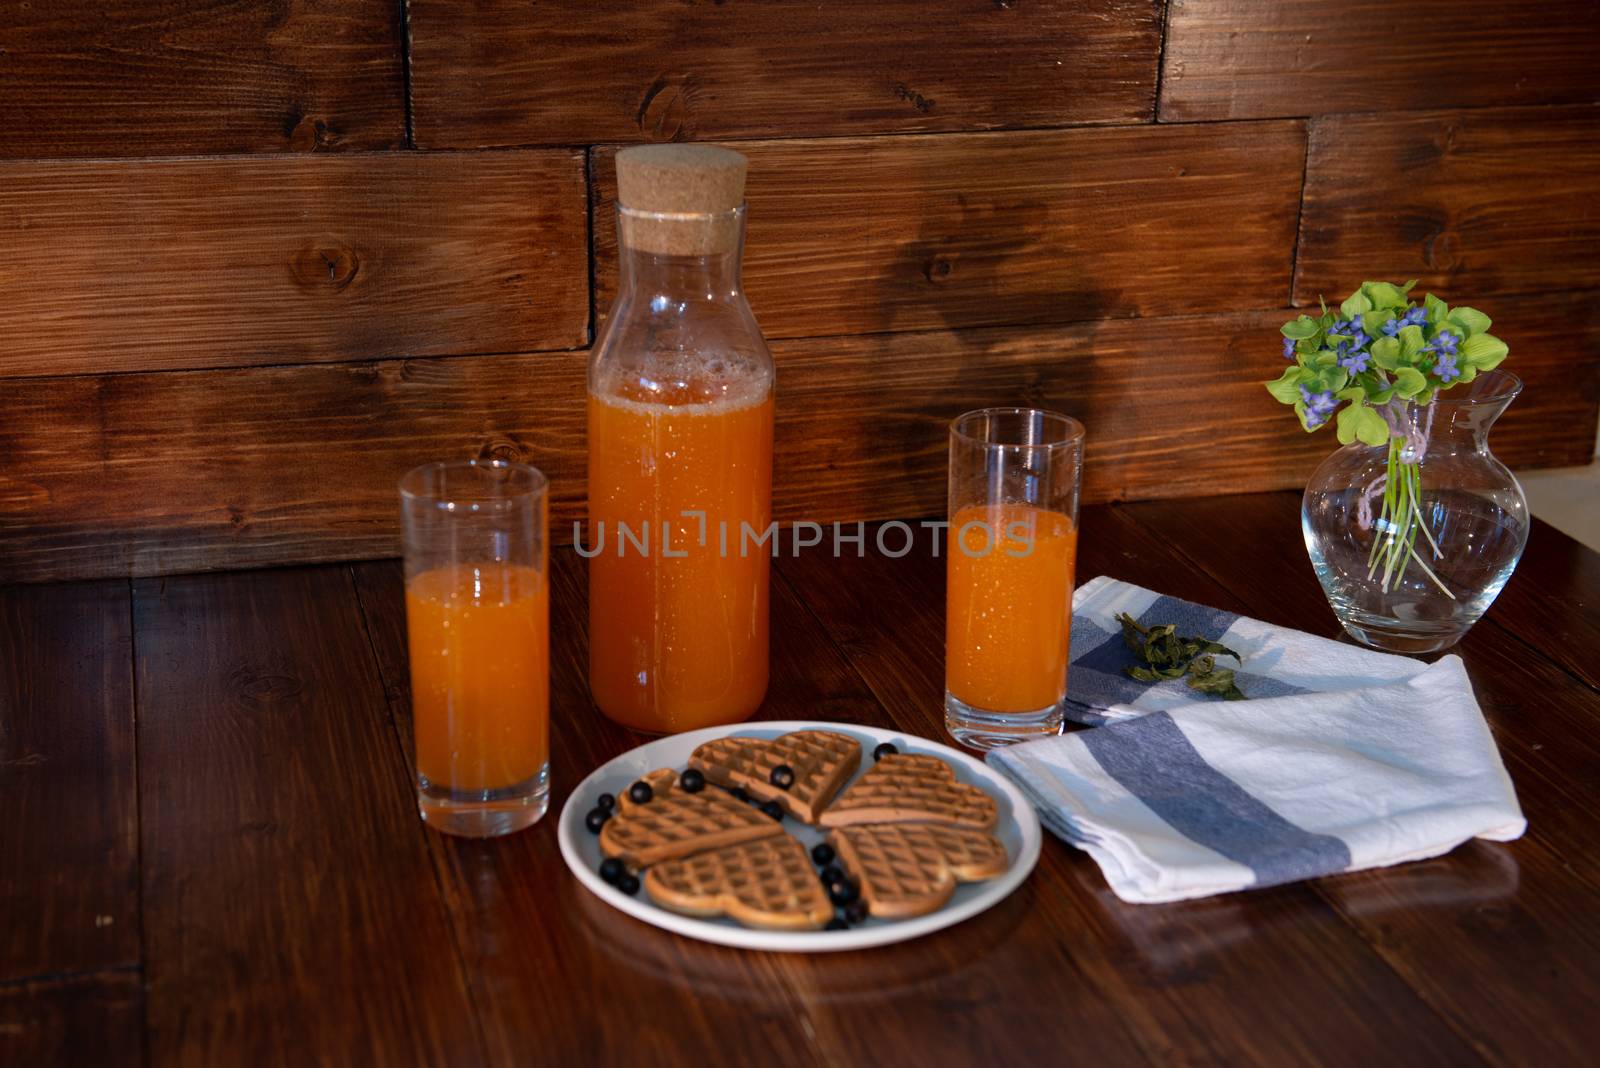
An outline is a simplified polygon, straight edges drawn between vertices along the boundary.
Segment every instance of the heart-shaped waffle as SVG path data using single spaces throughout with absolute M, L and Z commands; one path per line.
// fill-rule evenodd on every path
M 781 825 L 772 818 L 718 790 L 703 788 L 693 794 L 680 788 L 676 771 L 661 768 L 642 777 L 653 788 L 651 801 L 634 803 L 623 791 L 617 813 L 603 824 L 598 841 L 604 856 L 621 858 L 628 866 L 636 869 L 704 850 L 711 850 L 751 840 L 784 835 Z
M 833 831 L 828 837 L 844 870 L 855 880 L 872 916 L 889 919 L 922 915 L 941 908 L 952 896 L 958 883 L 991 879 L 1005 872 L 1008 862 L 1003 844 L 987 832 L 960 827 L 925 823 L 893 823 L 844 827 Z
M 882 823 L 939 823 L 984 830 L 993 829 L 998 819 L 998 806 L 992 797 L 981 789 L 958 782 L 950 765 L 937 757 L 913 754 L 890 754 L 883 757 L 821 814 L 820 825 L 827 827 Z
M 651 900 L 665 908 L 689 915 L 711 917 L 726 915 L 748 926 L 782 929 L 814 929 L 823 926 L 833 914 L 832 906 L 814 871 L 804 846 L 786 833 L 657 864 L 647 872 L 643 885 Z
M 740 787 L 757 799 L 776 801 L 788 814 L 806 823 L 814 824 L 842 786 L 859 768 L 862 748 L 854 738 L 837 732 L 806 730 L 782 735 L 776 738 L 725 737 L 706 742 L 695 749 L 689 760 L 689 766 L 700 770 L 709 781 L 728 787 Z M 795 781 L 786 789 L 771 784 L 770 775 L 779 764 L 791 767 Z

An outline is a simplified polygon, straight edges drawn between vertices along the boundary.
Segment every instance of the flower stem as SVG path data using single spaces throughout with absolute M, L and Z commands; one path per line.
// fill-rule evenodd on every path
M 1376 577 L 1381 562 L 1380 590 L 1386 594 L 1398 586 L 1408 565 L 1413 562 L 1447 596 L 1454 600 L 1454 595 L 1415 549 L 1419 532 L 1431 548 L 1435 559 L 1441 558 L 1443 554 L 1429 528 L 1422 503 L 1420 462 L 1403 460 L 1406 439 L 1397 435 L 1390 436 L 1382 511 L 1374 527 L 1375 537 L 1369 556 L 1368 579 Z
M 1413 464 L 1411 468 L 1411 478 L 1408 482 L 1408 489 L 1411 495 L 1413 507 L 1420 515 L 1422 511 L 1421 503 L 1420 464 Z M 1425 521 L 1419 521 L 1418 525 L 1432 549 L 1434 558 L 1439 559 L 1442 553 L 1428 526 Z

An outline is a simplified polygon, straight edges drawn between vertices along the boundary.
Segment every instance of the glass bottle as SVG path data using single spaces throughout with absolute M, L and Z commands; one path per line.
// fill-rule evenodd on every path
M 589 675 L 592 697 L 607 717 L 641 731 L 672 733 L 746 719 L 759 705 L 767 688 L 770 553 L 777 542 L 771 519 L 774 366 L 740 286 L 746 158 L 726 149 L 696 145 L 651 145 L 624 149 L 617 155 L 620 288 L 593 350 L 588 374 L 588 441 Z
M 1302 530 L 1314 570 L 1341 625 L 1355 639 L 1382 650 L 1415 655 L 1437 651 L 1455 644 L 1486 611 L 1511 575 L 1527 542 L 1531 523 L 1525 496 L 1514 475 L 1488 449 L 1489 428 L 1522 389 L 1518 378 L 1496 369 L 1442 393 L 1425 408 L 1401 403 L 1383 412 L 1391 427 L 1391 444 L 1373 447 L 1355 443 L 1336 450 L 1314 472 L 1303 495 Z M 1394 523 L 1382 506 L 1396 472 L 1407 500 L 1415 500 L 1409 522 Z

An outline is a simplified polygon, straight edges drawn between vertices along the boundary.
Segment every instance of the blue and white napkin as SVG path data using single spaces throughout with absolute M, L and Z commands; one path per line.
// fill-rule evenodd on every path
M 1247 696 L 1261 693 L 1264 683 L 1283 687 L 1273 696 L 1230 702 L 1181 694 L 1137 694 L 1137 701 L 1100 707 L 1105 726 L 996 750 L 987 759 L 1028 793 L 1050 830 L 1093 856 L 1119 898 L 1136 903 L 1175 901 L 1437 856 L 1474 837 L 1504 841 L 1521 836 L 1526 823 L 1459 656 L 1446 656 L 1431 666 L 1217 613 L 1171 600 L 1119 583 L 1096 579 L 1080 590 L 1075 605 L 1131 604 L 1148 596 L 1151 621 L 1179 623 L 1179 631 L 1215 637 L 1246 655 L 1239 683 Z M 1312 656 L 1314 643 L 1336 646 L 1342 661 Z M 1096 694 L 1108 693 L 1111 681 L 1095 680 Z M 1159 703 L 1161 710 L 1145 711 L 1140 703 Z M 1082 671 L 1075 648 L 1073 674 Z M 1135 684 L 1142 692 L 1163 685 Z
M 1217 641 L 1242 655 L 1242 666 L 1220 655 L 1216 666 L 1235 670 L 1237 686 L 1250 698 L 1270 698 L 1369 687 L 1409 679 L 1427 668 L 1421 661 L 1358 647 L 1152 592 L 1139 586 L 1102 576 L 1083 584 L 1074 594 L 1066 716 L 1076 722 L 1095 725 L 1194 702 L 1201 698 L 1182 678 L 1152 684 L 1127 678 L 1122 667 L 1137 664 L 1123 642 L 1119 613 L 1128 613 L 1143 625 L 1174 623 L 1180 636 L 1198 636 Z

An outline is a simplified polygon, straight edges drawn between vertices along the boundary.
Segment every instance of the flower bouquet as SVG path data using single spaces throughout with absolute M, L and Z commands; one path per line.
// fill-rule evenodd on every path
M 1380 485 L 1361 498 L 1363 526 L 1377 530 L 1367 557 L 1367 579 L 1379 578 L 1381 591 L 1389 592 L 1412 561 L 1447 597 L 1455 598 L 1425 557 L 1440 558 L 1440 548 L 1424 516 L 1421 468 L 1429 443 L 1436 395 L 1498 366 L 1508 355 L 1507 344 L 1489 333 L 1490 317 L 1470 307 L 1451 307 L 1430 293 L 1419 303 L 1409 299 L 1416 280 L 1400 286 L 1385 282 L 1366 282 L 1333 312 L 1323 302 L 1320 316 L 1301 315 L 1282 326 L 1282 355 L 1291 362 L 1279 378 L 1264 385 L 1277 400 L 1292 407 L 1307 433 L 1334 422 L 1340 444 L 1388 445 L 1387 474 L 1381 479 L 1382 505 L 1374 525 L 1369 514 Z

